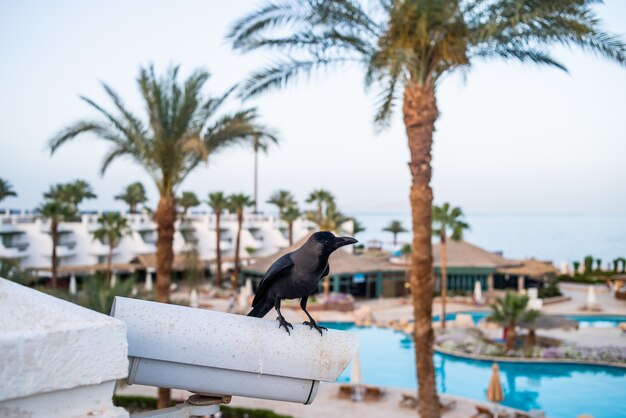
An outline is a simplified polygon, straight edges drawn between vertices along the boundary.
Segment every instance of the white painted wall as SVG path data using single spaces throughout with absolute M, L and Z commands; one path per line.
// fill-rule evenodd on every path
M 115 418 L 129 417 L 125 409 L 114 407 L 111 400 L 116 379 L 127 377 L 128 369 L 126 327 L 123 322 L 4 279 L 0 278 L 0 379 L 0 418 L 69 418 L 76 417 Z
M 17 256 L 13 249 L 0 248 L 0 254 L 16 259 L 23 268 L 46 268 L 50 267 L 51 241 L 48 222 L 37 219 L 29 214 L 8 215 L 0 213 L 0 234 L 10 231 L 21 231 L 29 245 L 26 251 Z M 93 240 L 91 233 L 97 226 L 98 214 L 83 215 L 80 222 L 62 223 L 60 229 L 67 232 L 65 236 L 75 243 L 72 249 L 60 244 L 57 248 L 61 266 L 81 266 L 98 264 L 98 256 L 107 256 L 108 246 Z M 246 247 L 256 248 L 255 256 L 265 256 L 274 253 L 288 245 L 288 240 L 280 231 L 281 226 L 287 228 L 285 223 L 271 216 L 246 214 L 241 237 L 240 257 L 247 257 Z M 127 214 L 126 216 L 133 231 L 131 235 L 125 236 L 114 250 L 113 263 L 127 263 L 139 254 L 151 254 L 155 252 L 155 244 L 142 240 L 141 231 L 151 231 L 156 235 L 156 227 L 149 214 Z M 200 258 L 204 260 L 212 260 L 216 258 L 215 243 L 215 214 L 194 214 L 189 216 L 189 221 L 193 228 L 197 239 Z M 221 218 L 222 240 L 222 255 L 226 258 L 233 257 L 237 230 L 236 215 L 224 213 Z M 310 233 L 311 223 L 304 220 L 299 220 L 294 223 L 294 242 Z M 177 230 L 174 237 L 174 251 L 180 254 L 189 248 L 181 233 Z M 256 237 L 249 231 L 256 230 Z

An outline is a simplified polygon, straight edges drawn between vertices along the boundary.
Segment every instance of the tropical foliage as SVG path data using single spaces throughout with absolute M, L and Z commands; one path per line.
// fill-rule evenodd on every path
M 112 270 L 113 251 L 125 235 L 130 235 L 132 231 L 128 224 L 127 220 L 124 216 L 117 212 L 109 212 L 101 215 L 98 219 L 98 228 L 92 232 L 93 238 L 100 241 L 104 244 L 108 245 L 109 249 L 107 257 L 107 280 L 111 279 Z
M 146 194 L 145 188 L 141 182 L 136 182 L 127 186 L 120 194 L 115 196 L 115 200 L 120 200 L 124 202 L 128 205 L 128 209 L 129 213 L 133 214 L 138 212 L 137 206 L 141 204 L 145 204 L 148 200 Z
M 245 208 L 254 206 L 254 201 L 251 196 L 243 194 L 233 194 L 228 197 L 228 209 L 237 216 L 237 231 L 235 243 L 234 264 L 234 271 L 232 277 L 231 275 L 232 289 L 236 288 L 239 278 L 240 268 L 241 235 L 243 224 Z
M 157 227 L 157 276 L 156 297 L 159 302 L 168 302 L 173 260 L 173 242 L 176 217 L 176 191 L 185 178 L 209 157 L 232 145 L 249 144 L 254 137 L 264 137 L 266 133 L 258 122 L 257 112 L 253 107 L 229 113 L 220 112 L 230 92 L 216 97 L 205 97 L 202 92 L 210 74 L 201 69 L 193 71 L 183 82 L 179 81 L 179 67 L 171 67 L 160 77 L 151 66 L 140 69 L 137 81 L 147 115 L 143 119 L 134 114 L 110 86 L 102 85 L 113 105 L 113 110 L 106 109 L 89 98 L 81 97 L 85 102 L 102 115 L 102 120 L 81 120 L 65 128 L 50 140 L 49 146 L 52 153 L 71 140 L 88 133 L 107 142 L 111 146 L 102 163 L 101 173 L 105 172 L 115 160 L 125 156 L 143 167 L 152 179 L 159 193 L 159 201 L 154 217 Z M 160 406 L 164 407 L 169 404 L 169 390 L 160 390 Z
M 45 202 L 37 209 L 39 216 L 49 221 L 52 248 L 51 255 L 51 284 L 54 290 L 57 286 L 59 258 L 58 260 L 59 231 L 59 223 L 76 220 L 79 213 L 78 206 L 84 199 L 92 199 L 96 197 L 90 185 L 85 180 L 75 180 L 74 182 L 52 185 L 48 191 L 44 193 Z
M 291 192 L 284 190 L 278 190 L 271 195 L 267 202 L 268 203 L 276 206 L 281 217 L 288 208 L 297 206 L 297 202 Z
M 78 205 L 87 199 L 93 199 L 97 197 L 89 183 L 84 180 L 77 179 L 73 182 L 62 184 L 56 184 L 50 187 L 49 191 L 43 194 L 45 199 L 62 201 L 69 205 L 72 210 L 78 215 Z
M 397 244 L 397 235 L 401 233 L 405 233 L 409 231 L 403 226 L 403 225 L 401 221 L 397 220 L 393 220 L 382 230 L 384 231 L 392 233 L 393 237 L 393 245 L 396 246 Z
M 267 202 L 277 207 L 280 219 L 287 223 L 287 233 L 289 242 L 289 246 L 293 244 L 293 224 L 302 214 L 298 207 L 297 203 L 291 192 L 284 190 L 278 190 L 271 195 Z
M 89 276 L 83 280 L 82 293 L 77 300 L 80 305 L 104 314 L 110 314 L 113 301 L 116 296 L 131 297 L 135 281 L 132 277 L 124 280 L 119 280 L 111 287 L 108 281 L 96 274 L 95 276 Z
M 463 237 L 463 231 L 469 228 L 469 225 L 463 221 L 464 215 L 461 209 L 458 207 L 451 208 L 450 204 L 446 202 L 440 206 L 433 206 L 432 217 L 432 221 L 433 225 L 432 230 L 433 236 L 439 237 L 441 246 L 441 310 L 440 319 L 442 328 L 445 328 L 446 320 L 446 303 L 447 281 L 447 239 L 448 235 L 453 241 L 460 241 Z
M 252 74 L 242 88 L 242 94 L 248 98 L 273 88 L 281 88 L 324 67 L 357 64 L 363 68 L 366 86 L 377 84 L 380 90 L 375 122 L 380 127 L 387 126 L 400 100 L 410 150 L 411 198 L 413 225 L 412 290 L 416 319 L 415 335 L 420 417 L 428 418 L 440 416 L 432 356 L 433 331 L 430 319 L 432 315 L 433 275 L 431 240 L 431 155 L 434 126 L 439 114 L 434 93 L 444 76 L 455 71 L 467 71 L 474 60 L 501 58 L 565 69 L 564 65 L 550 54 L 549 48 L 555 45 L 576 46 L 622 64 L 626 63 L 626 46 L 619 38 L 603 31 L 593 8 L 596 0 L 565 0 L 545 1 L 519 0 L 469 1 L 453 0 L 433 1 L 423 0 L 363 2 L 356 0 L 300 0 L 292 2 L 270 1 L 235 22 L 228 36 L 236 50 L 247 51 L 260 49 L 283 51 L 283 58 L 273 59 L 270 65 Z
M 177 198 L 177 202 L 178 206 L 182 209 L 182 215 L 184 219 L 186 217 L 189 209 L 200 206 L 201 203 L 195 193 L 188 191 L 184 191 L 186 192 L 182 192 L 181 196 Z
M 228 199 L 223 192 L 214 192 L 209 194 L 207 203 L 212 210 L 214 211 L 216 219 L 216 258 L 215 281 L 215 286 L 219 288 L 222 286 L 222 270 L 221 237 L 221 226 L 220 224 L 222 212 L 228 208 Z
M 527 358 L 553 360 L 596 361 L 601 362 L 626 363 L 626 347 L 613 346 L 581 347 L 569 344 L 545 347 L 537 346 L 527 346 L 517 349 L 507 349 L 500 344 L 494 342 L 485 337 L 480 330 L 473 328 L 466 329 L 454 328 L 438 332 L 436 338 L 436 345 L 442 349 L 470 356 L 482 356 L 516 358 Z
M 301 211 L 295 206 L 291 206 L 286 209 L 281 216 L 282 220 L 286 222 L 288 226 L 287 228 L 288 234 L 289 246 L 293 245 L 294 240 L 293 231 L 293 225 L 295 221 L 299 219 L 302 215 Z
M 496 298 L 495 302 L 492 306 L 492 312 L 488 320 L 502 325 L 505 329 L 506 349 L 512 349 L 515 347 L 516 335 L 516 327 L 521 324 L 529 324 L 534 322 L 541 312 L 527 309 L 529 297 L 525 295 L 521 295 L 513 292 L 507 292 L 504 298 Z
M 17 194 L 13 188 L 13 186 L 6 180 L 2 178 L 0 178 L 0 203 L 8 197 L 15 197 L 18 195 Z
M 311 220 L 319 225 L 323 222 L 324 214 L 328 209 L 328 206 L 335 205 L 335 199 L 334 195 L 330 192 L 324 189 L 320 188 L 312 191 L 306 199 L 306 203 L 314 203 L 316 206 L 316 210 L 308 212 L 307 217 Z

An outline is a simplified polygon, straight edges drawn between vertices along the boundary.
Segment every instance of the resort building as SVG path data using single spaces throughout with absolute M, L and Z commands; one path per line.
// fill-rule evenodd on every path
M 476 281 L 480 281 L 483 291 L 491 292 L 495 289 L 507 289 L 514 288 L 518 290 L 525 289 L 529 287 L 542 287 L 549 276 L 558 272 L 551 262 L 532 259 L 526 260 L 513 260 L 504 258 L 501 253 L 491 252 L 464 241 L 449 240 L 446 245 L 447 291 L 463 291 L 468 292 L 473 290 Z M 441 244 L 434 244 L 433 251 L 436 286 L 436 291 L 441 291 Z
M 0 214 L 0 258 L 14 260 L 22 268 L 35 270 L 42 276 L 49 275 L 51 263 L 52 241 L 50 234 L 50 223 L 29 212 Z M 59 274 L 65 275 L 86 273 L 104 268 L 109 251 L 107 244 L 93 238 L 93 233 L 98 227 L 99 213 L 81 214 L 75 222 L 63 222 L 58 226 L 59 238 L 56 250 L 59 263 Z M 132 232 L 123 238 L 113 250 L 114 269 L 120 273 L 131 272 L 138 268 L 148 270 L 154 268 L 154 255 L 156 251 L 157 228 L 150 214 L 125 214 Z M 275 217 L 258 214 L 246 214 L 241 233 L 240 259 L 244 260 L 274 253 L 290 245 L 286 236 L 287 225 Z M 174 240 L 174 251 L 178 260 L 193 248 L 197 249 L 200 260 L 209 268 L 213 268 L 216 257 L 216 220 L 214 214 L 194 213 L 187 216 L 185 220 L 177 222 Z M 222 214 L 220 223 L 221 237 L 220 246 L 225 269 L 232 265 L 238 227 L 236 215 Z M 307 236 L 315 226 L 304 219 L 294 222 L 293 230 L 295 239 Z
M 332 253 L 329 258 L 330 270 L 329 276 L 330 280 L 330 292 L 348 293 L 354 296 L 367 298 L 388 297 L 397 297 L 407 294 L 406 284 L 406 269 L 401 265 L 391 263 L 387 257 L 375 257 L 364 255 L 354 255 L 352 247 L 344 247 Z M 255 289 L 266 271 L 277 258 L 300 247 L 308 239 L 308 235 L 291 246 L 269 256 L 258 258 L 250 265 L 243 267 L 241 275 L 241 283 L 250 278 Z M 318 287 L 319 292 L 323 292 L 323 284 L 321 281 Z
M 447 245 L 447 287 L 448 291 L 472 292 L 476 281 L 480 281 L 483 291 L 491 292 L 495 289 L 542 287 L 549 275 L 558 271 L 550 262 L 534 260 L 506 260 L 502 255 L 488 251 L 463 241 L 450 241 Z M 356 255 L 348 248 L 336 251 L 329 257 L 330 271 L 330 292 L 350 293 L 356 297 L 369 298 L 405 296 L 408 292 L 408 257 L 390 258 L 383 256 Z M 241 277 L 242 283 L 250 278 L 254 289 L 273 262 L 281 256 L 300 247 L 305 242 L 304 238 L 292 246 L 269 256 L 256 259 L 253 264 L 243 267 Z M 434 266 L 437 293 L 441 291 L 441 248 L 438 244 L 433 246 Z M 322 292 L 322 282 L 317 291 Z

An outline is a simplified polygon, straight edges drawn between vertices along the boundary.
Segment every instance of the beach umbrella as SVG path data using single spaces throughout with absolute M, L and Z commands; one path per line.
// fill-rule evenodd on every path
M 478 279 L 475 283 L 474 290 L 474 299 L 476 303 L 481 303 L 482 301 L 482 290 L 481 283 Z
M 153 287 L 153 283 L 152 276 L 153 269 L 152 268 L 148 268 L 146 271 L 145 286 L 145 290 L 148 291 L 152 291 Z
M 354 385 L 357 385 L 362 383 L 362 374 L 360 366 L 360 361 L 358 352 L 357 352 L 354 359 L 352 363 L 350 378 L 350 383 Z
M 114 272 L 112 272 L 110 280 L 110 287 L 112 288 L 116 286 L 117 278 L 116 273 Z
M 363 398 L 362 375 L 358 351 L 357 352 L 351 366 L 350 382 L 353 387 L 353 401 L 361 401 Z
M 77 287 L 76 278 L 74 274 L 73 273 L 70 277 L 69 286 L 69 292 L 71 295 L 75 295 L 77 292 Z
M 594 287 L 593 285 L 589 285 L 588 287 L 587 298 L 587 306 L 590 307 L 596 304 L 596 300 Z
M 492 373 L 489 385 L 487 391 L 487 398 L 490 402 L 494 403 L 494 417 L 497 418 L 498 416 L 498 405 L 504 398 L 504 396 L 499 376 L 499 368 L 497 363 L 494 363 L 492 367 Z
M 196 287 L 194 287 L 191 289 L 189 301 L 190 303 L 190 307 L 195 308 L 197 308 L 199 305 L 198 294 Z

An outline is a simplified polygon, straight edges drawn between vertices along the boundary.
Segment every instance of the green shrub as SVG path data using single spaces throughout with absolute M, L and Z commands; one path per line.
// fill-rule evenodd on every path
M 563 295 L 559 288 L 555 286 L 546 286 L 548 287 L 538 289 L 538 297 L 541 298 L 547 298 L 561 296 Z
M 136 396 L 119 396 L 117 395 L 113 397 L 113 402 L 115 406 L 118 406 L 134 412 L 156 410 L 157 406 L 157 399 L 152 397 Z M 261 409 L 254 409 L 235 407 L 222 405 L 220 408 L 223 418 L 293 418 L 289 416 L 277 414 L 269 410 Z
M 291 416 L 283 415 L 275 413 L 273 411 L 262 409 L 253 409 L 236 407 L 226 406 L 221 406 L 222 418 L 292 418 Z

